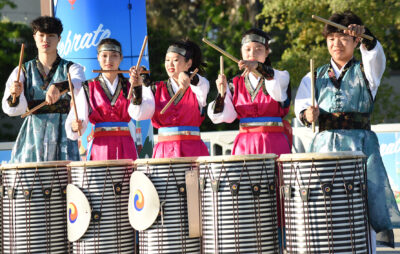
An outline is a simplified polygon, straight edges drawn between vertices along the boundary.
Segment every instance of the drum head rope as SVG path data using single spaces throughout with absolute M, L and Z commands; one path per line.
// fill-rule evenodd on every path
M 246 162 L 244 159 L 242 170 L 242 172 L 244 168 L 246 172 L 250 183 L 250 188 L 252 189 L 254 200 L 253 204 L 254 206 L 254 213 L 256 216 L 255 220 L 256 228 L 255 226 L 256 233 L 256 237 L 258 253 L 262 253 L 261 232 L 261 225 L 260 204 L 260 200 L 259 196 L 261 192 L 261 188 L 262 170 L 259 178 L 260 180 L 257 187 L 257 183 L 253 185 L 247 166 Z
M 267 171 L 265 159 L 263 159 L 262 170 L 260 178 L 260 185 L 261 187 L 263 173 L 265 173 L 267 180 L 267 187 L 268 191 L 271 191 L 271 187 L 270 184 L 273 183 L 275 187 L 275 191 L 277 190 L 276 186 L 280 186 L 278 184 L 278 178 L 276 174 L 274 169 L 273 180 L 271 181 L 270 177 Z M 273 220 L 276 224 L 277 227 L 277 212 L 273 211 L 277 209 L 277 203 L 275 203 L 273 198 L 270 198 L 270 213 L 273 214 Z M 278 246 L 278 250 L 275 250 L 277 243 L 278 240 L 276 234 L 273 234 L 274 250 L 274 252 L 279 252 L 279 248 Z M 282 201 L 279 203 L 282 204 Z M 276 168 L 279 170 L 277 166 Z M 275 197 L 277 195 L 276 192 Z M 261 220 L 260 218 L 260 222 L 261 224 Z M 283 212 L 282 208 L 281 211 Z M 279 198 L 279 197 L 280 196 L 276 197 Z
M 170 161 L 169 167 L 169 171 L 171 171 L 175 179 L 175 183 L 177 184 L 179 200 L 180 207 L 179 211 L 180 215 L 180 224 L 181 228 L 186 228 L 187 226 L 184 220 L 186 214 L 183 206 L 184 199 L 186 196 L 186 187 L 179 187 L 180 185 L 177 180 L 176 176 L 173 170 L 172 169 L 172 162 Z M 181 239 L 182 249 L 182 253 L 186 254 L 186 236 L 183 229 L 182 231 L 181 229 Z M 185 188 L 184 191 L 183 191 L 179 188 Z M 182 185 L 185 186 L 185 183 Z
M 348 209 L 349 225 L 351 225 L 350 230 L 350 236 L 352 251 L 352 253 L 355 253 L 355 244 L 356 246 L 355 239 L 355 234 L 354 230 L 355 226 L 353 218 L 354 218 L 354 197 L 351 193 L 353 189 L 350 190 L 348 186 L 350 184 L 346 182 L 340 165 L 338 160 L 337 163 L 336 167 L 340 169 L 340 172 L 342 176 L 342 181 L 345 189 L 347 201 Z M 354 171 L 353 174 L 352 183 L 354 186 L 355 173 Z

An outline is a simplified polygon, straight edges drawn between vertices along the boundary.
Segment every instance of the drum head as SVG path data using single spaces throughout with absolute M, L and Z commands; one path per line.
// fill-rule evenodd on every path
M 129 219 L 131 226 L 137 230 L 144 230 L 148 228 L 153 224 L 157 217 L 159 213 L 160 207 L 160 202 L 159 197 L 157 191 L 154 186 L 150 179 L 143 173 L 135 170 L 131 176 L 130 181 L 130 189 L 129 202 L 128 207 Z
M 68 241 L 73 242 L 79 240 L 86 232 L 89 226 L 91 218 L 91 208 L 87 198 L 83 192 L 79 188 L 72 184 L 67 184 L 67 219 Z

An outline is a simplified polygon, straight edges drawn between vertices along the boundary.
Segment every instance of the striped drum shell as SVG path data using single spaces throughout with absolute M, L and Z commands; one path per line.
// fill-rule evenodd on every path
M 81 238 L 73 243 L 73 253 L 109 253 L 113 252 L 118 253 L 134 253 L 135 249 L 135 231 L 130 225 L 128 217 L 129 185 L 129 180 L 133 170 L 133 161 L 128 159 L 123 160 L 94 161 L 82 162 L 73 162 L 67 166 L 70 168 L 70 183 L 75 185 L 81 189 L 86 196 L 92 209 L 92 217 L 87 231 Z M 94 215 L 100 212 L 100 220 L 95 220 Z M 118 186 L 122 192 L 118 193 L 116 189 Z
M 280 191 L 284 197 L 286 232 L 286 252 L 291 253 L 369 253 L 369 226 L 367 216 L 367 205 L 365 156 L 360 152 L 338 152 L 336 153 L 311 153 L 282 155 L 278 161 L 280 167 L 283 184 Z
M 137 171 L 144 172 L 150 179 L 154 185 L 158 193 L 159 197 L 161 203 L 165 202 L 162 208 L 163 216 L 159 216 L 151 227 L 143 231 L 139 231 L 139 253 L 200 253 L 200 238 L 189 238 L 187 207 L 186 194 L 178 192 L 179 187 L 185 183 L 185 171 L 190 170 L 195 166 L 195 158 L 187 157 L 189 158 L 153 159 L 141 159 L 135 161 Z
M 67 184 L 68 174 L 66 166 L 70 161 L 55 161 L 53 162 L 23 163 L 15 164 L 3 164 L 0 168 L 2 172 L 2 190 L 4 193 L 2 197 L 2 246 L 1 253 L 68 253 L 67 228 L 66 221 L 65 188 Z
M 266 154 L 265 155 L 227 156 L 200 157 L 198 160 L 200 164 L 200 179 L 202 218 L 202 232 L 203 236 L 202 243 L 203 253 L 279 253 L 278 242 L 275 164 L 276 155 Z

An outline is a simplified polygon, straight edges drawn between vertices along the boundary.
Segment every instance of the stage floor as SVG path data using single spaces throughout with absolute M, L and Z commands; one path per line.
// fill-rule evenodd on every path
M 386 247 L 382 247 L 378 246 L 377 249 L 377 254 L 399 254 L 400 252 L 400 229 L 397 229 L 394 231 L 395 233 L 396 248 L 394 249 Z

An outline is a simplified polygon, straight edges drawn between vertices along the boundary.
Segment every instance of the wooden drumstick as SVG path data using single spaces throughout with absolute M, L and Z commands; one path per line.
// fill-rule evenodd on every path
M 315 106 L 315 85 L 314 68 L 314 60 L 312 59 L 310 59 L 310 63 L 311 81 L 311 102 L 313 109 Z M 312 130 L 314 134 L 315 132 L 315 121 L 313 121 L 312 124 Z
M 16 81 L 18 81 L 19 83 L 21 69 L 22 67 L 22 63 L 24 55 L 24 45 L 22 42 L 21 46 L 19 62 L 17 76 Z M 16 101 L 16 95 L 13 95 L 12 98 L 12 103 L 15 103 Z
M 175 100 L 181 93 L 184 93 L 184 88 L 180 88 L 175 94 L 164 107 L 161 111 L 160 113 L 162 114 L 166 113 L 165 112 Z M 197 74 L 198 70 L 198 68 L 196 68 L 193 72 L 190 77 L 190 80 Z
M 128 70 L 92 70 L 93 73 L 115 73 L 119 74 L 126 73 L 130 73 L 130 71 Z M 148 74 L 151 72 L 147 70 L 145 71 L 141 71 L 140 74 Z
M 348 27 L 342 25 L 320 17 L 315 15 L 312 15 L 312 18 L 324 23 L 335 27 L 342 30 L 349 30 Z M 371 36 L 364 34 L 362 34 L 361 37 L 370 40 L 372 40 L 375 39 Z
M 224 65 L 223 56 L 220 56 L 220 74 L 223 75 L 224 73 Z M 223 86 L 222 89 L 222 93 L 220 93 L 221 96 L 225 96 L 224 95 L 226 91 L 225 90 L 225 86 Z
M 22 115 L 21 114 L 21 118 L 24 118 L 30 115 L 39 109 L 47 105 L 48 105 L 46 101 L 43 101 L 43 102 L 33 108 Z M 69 91 L 67 90 L 69 89 L 66 89 L 60 93 L 60 97 Z
M 139 68 L 143 54 L 147 43 L 148 38 L 147 35 L 146 35 L 143 42 L 140 54 L 138 60 L 136 67 L 136 70 L 139 71 Z M 133 90 L 133 86 L 131 86 L 129 91 L 127 99 L 130 100 L 132 96 Z
M 239 59 L 238 59 L 222 49 L 205 38 L 203 38 L 202 41 L 216 50 L 236 63 L 240 62 L 239 61 Z M 258 76 L 262 76 L 257 70 L 251 71 Z
M 75 115 L 75 118 L 78 123 L 79 120 L 76 106 L 74 94 L 74 89 L 71 79 L 69 71 L 67 74 L 68 77 L 69 89 L 71 92 L 71 100 L 72 102 Z M 78 135 L 81 136 L 81 132 L 79 128 L 78 131 Z

